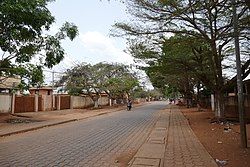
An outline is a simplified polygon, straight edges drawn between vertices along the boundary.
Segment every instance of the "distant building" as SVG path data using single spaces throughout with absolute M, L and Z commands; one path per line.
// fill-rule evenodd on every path
M 14 89 L 17 89 L 17 86 L 21 83 L 21 79 L 20 78 L 8 77 L 0 77 L 0 93 L 12 93 L 10 92 Z M 18 89 L 17 93 L 20 93 Z
M 53 91 L 52 87 L 50 87 L 46 86 L 48 87 L 44 87 L 34 88 L 34 87 L 29 89 L 30 94 L 33 95 L 37 94 L 40 95 L 53 95 Z
M 244 88 L 244 92 L 246 95 L 250 95 L 250 79 L 243 81 Z
M 238 111 L 238 107 L 237 90 L 237 86 L 235 86 L 233 91 L 232 89 L 231 91 L 225 99 L 225 107 L 226 117 L 229 118 L 234 118 L 238 119 L 239 115 Z M 244 101 L 245 119 L 250 122 L 250 79 L 248 79 L 243 81 L 243 87 Z
M 246 79 L 248 80 L 244 80 L 243 83 L 243 91 L 244 95 L 250 95 L 250 79 Z M 237 96 L 237 84 L 236 86 L 229 90 L 228 91 L 228 96 Z

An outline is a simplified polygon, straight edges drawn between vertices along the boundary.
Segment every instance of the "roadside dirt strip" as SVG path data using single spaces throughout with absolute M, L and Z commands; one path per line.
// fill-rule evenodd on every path
M 160 111 L 160 116 L 147 140 L 141 147 L 130 162 L 130 167 L 145 167 L 149 166 L 154 167 L 165 167 L 163 166 L 172 167 L 217 167 L 217 165 L 212 157 L 208 153 L 195 136 L 186 119 L 177 107 L 172 107 L 171 108 Z

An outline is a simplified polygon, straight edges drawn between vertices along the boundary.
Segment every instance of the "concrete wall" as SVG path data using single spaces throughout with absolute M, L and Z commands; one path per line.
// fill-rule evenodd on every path
M 49 95 L 43 95 L 37 96 L 32 95 L 28 96 L 15 96 L 14 105 L 14 113 L 25 112 L 49 111 L 56 109 L 59 110 L 73 108 L 73 109 L 90 107 L 94 105 L 93 101 L 90 97 L 78 96 L 60 95 L 55 96 Z M 11 112 L 12 99 L 12 95 L 0 95 L 0 113 L 6 113 Z M 107 96 L 102 96 L 98 101 L 101 106 L 107 105 L 109 104 L 109 100 Z M 53 98 L 54 100 L 54 108 L 53 105 Z M 59 101 L 60 98 L 60 103 Z
M 86 96 L 72 96 L 72 104 L 73 102 L 72 107 L 75 109 L 80 108 L 84 108 L 89 107 L 94 105 L 94 103 L 92 99 L 90 97 Z M 103 96 L 104 97 L 100 97 L 98 100 L 98 104 L 102 106 L 107 105 L 109 104 L 109 100 L 107 96 Z
M 0 94 L 0 113 L 7 113 L 11 111 L 11 97 L 13 96 L 9 95 L 4 95 Z
M 94 105 L 94 103 L 92 99 L 90 97 L 86 96 L 84 99 L 84 107 L 89 107 Z
M 238 106 L 237 102 L 238 104 L 237 96 L 230 96 L 225 98 L 225 109 L 226 117 L 233 118 L 238 118 L 239 116 L 238 110 Z M 245 95 L 244 98 L 244 103 L 245 115 L 246 119 L 250 119 L 250 95 Z
M 77 109 L 82 108 L 86 107 L 85 106 L 85 97 L 81 96 L 72 96 L 72 104 L 73 102 L 72 107 Z
M 74 108 L 83 108 L 84 107 L 83 102 L 84 104 L 84 97 L 80 96 L 73 96 L 72 95 L 71 100 L 72 98 L 71 103 L 73 103 L 72 106 Z
M 98 104 L 102 106 L 105 106 L 109 104 L 109 98 L 107 96 L 103 96 L 98 99 Z
M 136 104 L 143 103 L 141 102 L 146 102 L 146 98 L 136 98 L 136 100 L 135 98 L 133 102 Z

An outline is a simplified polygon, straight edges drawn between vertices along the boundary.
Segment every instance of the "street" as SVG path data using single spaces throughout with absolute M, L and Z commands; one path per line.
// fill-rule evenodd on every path
M 127 111 L 123 110 L 118 112 L 94 117 L 84 120 L 69 123 L 41 129 L 25 133 L 2 138 L 0 140 L 0 167 L 15 166 L 67 166 L 84 166 L 88 167 L 93 166 L 118 166 L 116 160 L 121 155 L 137 151 L 147 138 L 159 116 L 159 110 L 166 108 L 167 102 L 155 102 L 136 108 L 132 108 L 132 111 Z

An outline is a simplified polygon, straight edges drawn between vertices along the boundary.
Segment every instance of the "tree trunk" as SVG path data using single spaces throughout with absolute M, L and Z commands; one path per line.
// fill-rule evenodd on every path
M 214 72 L 215 82 L 214 89 L 215 107 L 215 117 L 216 117 L 218 121 L 225 121 L 225 114 L 224 107 L 225 109 L 224 94 L 223 90 L 224 86 L 224 81 L 222 73 L 222 58 L 221 51 L 220 49 L 218 54 L 217 50 L 216 43 L 214 39 L 216 38 L 212 37 L 210 38 L 214 40 L 211 40 L 212 43 L 211 44 L 213 56 L 214 63 L 213 61 L 214 68 Z M 216 34 L 215 32 L 214 34 Z
M 224 121 L 225 119 L 225 106 L 224 97 L 223 93 L 219 90 L 218 90 L 216 91 L 215 92 L 215 96 L 214 94 L 215 100 L 215 117 L 220 121 Z
M 112 94 L 107 91 L 106 92 L 105 90 L 106 94 L 108 94 L 109 102 L 109 106 L 113 106 L 113 102 L 114 98 L 113 98 Z
M 116 104 L 116 102 L 115 98 L 111 97 L 109 98 L 110 104 L 110 106 L 112 106 Z
M 109 106 L 112 106 L 113 104 L 112 100 L 113 99 L 109 98 Z
M 98 108 L 99 107 L 99 103 L 98 102 L 99 96 L 97 96 L 93 95 L 95 96 L 90 96 L 94 103 L 94 108 Z
M 196 102 L 197 100 L 197 105 L 198 111 L 201 111 L 201 100 L 200 87 L 200 82 L 198 82 L 197 85 L 197 97 Z
M 98 108 L 99 107 L 98 100 L 99 99 L 95 99 L 94 102 L 94 108 Z

